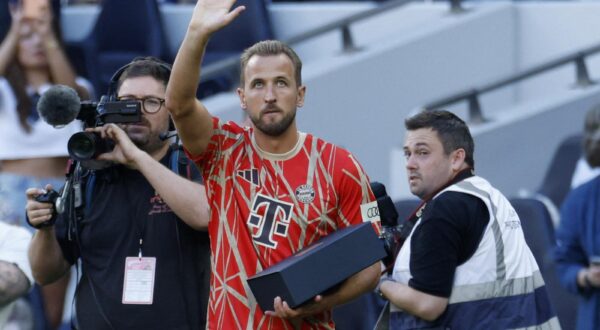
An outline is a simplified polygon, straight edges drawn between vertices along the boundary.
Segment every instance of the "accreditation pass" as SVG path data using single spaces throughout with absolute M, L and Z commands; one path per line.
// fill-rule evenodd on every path
M 122 304 L 153 304 L 154 279 L 155 281 L 156 257 L 126 257 L 125 267 Z

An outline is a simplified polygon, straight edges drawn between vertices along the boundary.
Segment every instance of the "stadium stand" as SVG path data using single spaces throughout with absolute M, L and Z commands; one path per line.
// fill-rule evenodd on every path
M 102 95 L 106 90 L 113 73 L 120 67 L 131 61 L 135 56 L 155 56 L 171 63 L 165 34 L 163 28 L 161 16 L 156 0 L 130 0 L 126 1 L 112 0 L 103 0 L 102 8 L 92 31 L 82 43 L 86 72 L 89 79 L 93 84 L 98 94 Z
M 538 264 L 541 273 L 545 281 L 547 290 L 563 329 L 575 329 L 575 322 L 577 305 L 577 301 L 575 296 L 569 293 L 560 286 L 553 257 L 553 252 L 555 244 L 554 229 L 553 223 L 545 204 L 539 200 L 534 198 L 511 198 L 510 201 L 519 216 L 527 244 L 530 248 Z
M 556 150 L 549 165 L 541 185 L 538 189 L 538 193 L 549 198 L 558 209 L 571 188 L 571 182 L 577 162 L 582 154 L 582 134 L 576 134 L 566 137 L 560 144 Z

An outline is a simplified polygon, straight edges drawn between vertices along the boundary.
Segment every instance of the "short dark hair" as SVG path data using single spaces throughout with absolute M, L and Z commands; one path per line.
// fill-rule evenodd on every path
M 157 58 L 148 56 L 149 57 L 137 57 L 132 60 L 120 76 L 118 82 L 116 91 L 119 90 L 124 80 L 131 78 L 142 77 L 149 76 L 163 83 L 166 88 L 170 77 L 171 70 L 171 66 L 167 63 Z
M 600 105 L 595 105 L 587 112 L 584 123 L 583 145 L 586 159 L 591 168 L 600 167 Z
M 430 128 L 437 133 L 444 148 L 444 152 L 448 155 L 453 151 L 461 148 L 465 150 L 465 162 L 474 169 L 474 142 L 468 127 L 464 121 L 454 114 L 445 110 L 427 110 L 405 119 L 405 126 L 407 130 L 411 131 L 423 128 Z
M 251 57 L 256 55 L 259 56 L 272 56 L 281 54 L 285 54 L 292 62 L 294 69 L 295 79 L 297 86 L 302 86 L 302 80 L 301 74 L 302 66 L 302 62 L 296 52 L 288 45 L 278 40 L 264 40 L 266 41 L 261 41 L 246 49 L 245 49 L 240 58 L 240 86 L 243 87 L 245 83 L 245 69 Z

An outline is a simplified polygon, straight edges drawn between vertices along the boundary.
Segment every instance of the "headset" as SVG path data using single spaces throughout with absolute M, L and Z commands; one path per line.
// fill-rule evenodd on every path
M 108 101 L 111 102 L 117 101 L 117 88 L 119 84 L 119 81 L 124 72 L 132 66 L 138 64 L 141 62 L 146 62 L 146 66 L 147 64 L 154 65 L 166 71 L 170 76 L 172 69 L 171 65 L 155 57 L 149 56 L 145 57 L 136 57 L 129 63 L 119 68 L 113 75 L 110 80 L 108 89 L 107 93 Z M 172 133 L 175 129 L 174 122 L 169 114 L 169 122 L 168 131 L 160 134 L 160 139 L 164 141 L 176 135 L 176 133 Z

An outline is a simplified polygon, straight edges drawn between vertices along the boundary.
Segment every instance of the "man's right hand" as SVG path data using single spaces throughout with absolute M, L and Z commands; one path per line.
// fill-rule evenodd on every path
M 53 212 L 53 204 L 49 203 L 41 203 L 36 201 L 35 197 L 53 189 L 52 185 L 49 184 L 45 186 L 46 191 L 40 188 L 30 188 L 26 190 L 27 199 L 26 208 L 26 213 L 32 226 L 37 226 L 51 219 Z
M 190 27 L 195 29 L 202 34 L 210 36 L 213 33 L 228 25 L 232 21 L 245 9 L 245 6 L 239 6 L 230 11 L 233 5 L 236 1 L 234 0 L 199 0 L 196 5 L 190 23 Z

